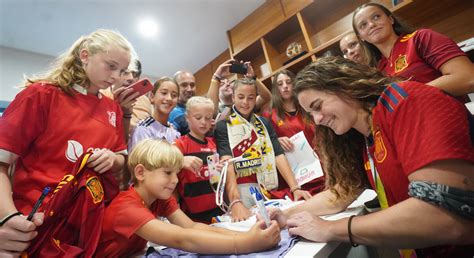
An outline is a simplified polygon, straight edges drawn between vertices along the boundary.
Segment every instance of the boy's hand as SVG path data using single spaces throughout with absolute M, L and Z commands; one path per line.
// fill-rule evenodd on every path
M 278 224 L 280 228 L 285 228 L 287 225 L 287 218 L 285 214 L 283 213 L 281 209 L 277 208 L 269 208 L 267 209 L 270 220 L 275 220 Z M 257 220 L 263 220 L 259 214 L 257 216 Z
M 193 156 L 184 156 L 183 163 L 183 167 L 189 170 L 194 171 L 196 172 L 200 170 L 203 164 L 202 160 L 200 158 Z
M 266 226 L 264 221 L 257 221 L 257 223 L 252 227 L 248 233 L 252 238 L 252 243 L 257 245 L 257 250 L 262 251 L 260 250 L 265 250 L 272 247 L 276 245 L 280 242 L 281 238 L 280 234 L 280 230 L 277 223 L 275 221 L 271 221 L 270 227 L 266 227 Z

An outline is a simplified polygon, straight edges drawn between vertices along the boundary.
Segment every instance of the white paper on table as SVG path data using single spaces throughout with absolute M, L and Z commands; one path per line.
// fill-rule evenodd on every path
M 312 149 L 307 140 L 303 132 L 301 131 L 290 138 L 294 145 L 294 150 L 291 152 L 284 152 L 289 162 L 291 168 L 295 176 L 297 182 L 299 186 L 300 186 L 316 178 L 323 176 L 323 171 L 319 159 Z

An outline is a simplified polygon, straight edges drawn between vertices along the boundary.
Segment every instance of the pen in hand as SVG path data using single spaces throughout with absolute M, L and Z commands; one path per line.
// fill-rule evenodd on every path
M 38 209 L 41 205 L 44 199 L 47 195 L 51 189 L 50 187 L 45 187 L 41 195 L 38 200 L 35 204 L 32 210 L 29 215 L 28 214 L 27 220 L 30 221 L 32 220 L 34 215 L 37 211 Z

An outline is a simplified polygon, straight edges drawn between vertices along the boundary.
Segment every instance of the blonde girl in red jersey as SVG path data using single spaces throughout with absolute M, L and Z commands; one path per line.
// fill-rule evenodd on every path
M 122 122 L 122 111 L 117 103 L 101 95 L 98 90 L 107 88 L 120 80 L 122 75 L 126 71 L 134 51 L 130 43 L 119 33 L 111 30 L 100 29 L 77 40 L 68 51 L 58 58 L 53 68 L 43 76 L 26 80 L 24 89 L 16 97 L 0 119 L 0 195 L 1 200 L 0 213 L 1 224 L 0 231 L 0 256 L 18 255 L 22 251 L 26 249 L 29 243 L 37 234 L 35 230 L 42 222 L 42 216 L 37 214 L 32 222 L 19 215 L 30 213 L 43 188 L 47 186 L 54 187 L 65 174 L 73 170 L 74 164 L 82 153 L 90 150 L 94 152 L 87 165 L 99 173 L 119 171 L 124 165 L 126 150 Z M 13 176 L 8 173 L 14 163 Z

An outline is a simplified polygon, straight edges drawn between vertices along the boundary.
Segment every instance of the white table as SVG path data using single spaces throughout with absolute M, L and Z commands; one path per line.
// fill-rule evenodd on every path
M 342 245 L 340 242 L 323 243 L 317 243 L 306 240 L 301 240 L 295 244 L 285 256 L 290 258 L 297 257 L 313 257 L 320 258 L 327 257 Z M 359 215 L 364 213 L 364 203 L 375 198 L 377 194 L 372 190 L 366 190 L 344 211 L 333 215 L 321 216 L 321 218 L 329 220 L 335 220 L 351 216 L 352 215 Z M 233 223 L 228 222 L 218 223 L 223 227 L 233 230 L 242 231 L 246 231 L 256 222 L 255 216 L 252 216 L 248 221 Z M 282 207 L 282 209 L 289 208 L 287 207 Z M 357 247 L 361 249 L 366 247 Z M 293 204 L 288 207 L 294 206 Z
M 301 240 L 284 256 L 287 257 L 327 257 L 342 244 L 339 242 L 317 243 L 306 240 Z M 365 190 L 345 211 L 337 214 L 326 216 L 322 216 L 323 219 L 331 220 L 335 220 L 351 216 L 352 215 L 360 215 L 364 213 L 364 203 L 376 197 L 375 191 L 371 190 Z

